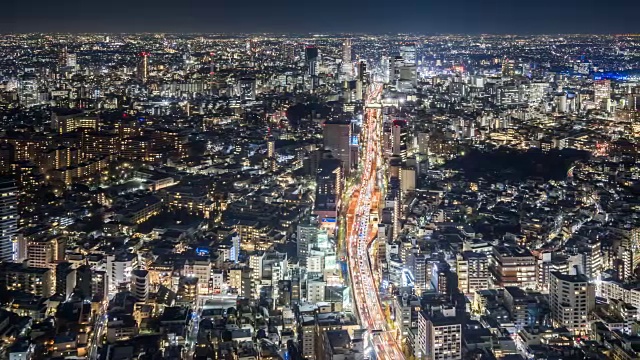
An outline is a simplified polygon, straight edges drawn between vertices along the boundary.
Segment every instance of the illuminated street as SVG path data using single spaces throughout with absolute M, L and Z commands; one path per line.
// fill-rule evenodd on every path
M 355 302 L 361 323 L 371 334 L 375 351 L 379 359 L 400 359 L 405 358 L 392 332 L 388 332 L 387 323 L 381 305 L 370 260 L 368 256 L 368 249 L 372 239 L 369 235 L 371 222 L 370 215 L 372 209 L 375 205 L 373 201 L 376 184 L 378 162 L 380 158 L 381 149 L 379 136 L 381 123 L 380 108 L 367 108 L 363 126 L 363 137 L 364 161 L 359 185 L 354 185 L 353 196 L 349 205 L 346 240 L 348 245 L 349 266 L 352 280 Z M 367 106 L 375 103 L 381 94 L 382 86 L 374 83 L 367 95 Z

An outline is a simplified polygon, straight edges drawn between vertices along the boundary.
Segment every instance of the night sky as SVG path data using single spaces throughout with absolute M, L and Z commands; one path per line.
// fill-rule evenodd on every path
M 343 0 L 167 0 L 104 0 L 9 0 L 0 6 L 0 32 L 271 32 L 367 32 L 466 33 L 470 34 L 487 33 L 547 34 L 568 33 L 640 33 L 640 0 L 537 0 L 529 1 L 507 0 L 462 0 L 446 1 L 424 0 L 373 0 L 365 1 Z

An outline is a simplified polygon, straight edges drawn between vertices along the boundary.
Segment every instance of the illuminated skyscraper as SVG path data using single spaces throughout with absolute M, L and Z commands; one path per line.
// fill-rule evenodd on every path
M 503 76 L 511 76 L 515 75 L 515 61 L 512 59 L 505 58 L 502 63 L 502 67 L 501 71 Z
M 415 357 L 419 359 L 444 360 L 457 360 L 462 359 L 462 324 L 461 319 L 457 316 L 455 308 L 447 308 L 443 307 L 441 310 L 423 311 L 420 313 L 418 321 L 418 335 L 416 339 Z
M 17 197 L 18 191 L 15 183 L 12 179 L 2 178 L 0 181 L 0 260 L 5 261 L 10 261 L 14 260 L 14 238 L 17 234 L 18 220 L 18 204 Z
M 333 158 L 329 158 L 320 160 L 318 172 L 316 176 L 316 195 L 314 207 L 314 213 L 321 219 L 321 223 L 326 221 L 326 219 L 333 219 L 332 223 L 335 225 L 335 219 L 337 216 L 342 193 L 343 177 L 341 162 L 337 159 Z
M 68 58 L 68 51 L 66 46 L 62 48 L 58 56 L 58 65 L 64 67 L 62 66 L 67 66 Z
M 410 65 L 416 65 L 417 61 L 417 56 L 416 45 L 413 43 L 406 43 L 402 45 L 401 45 L 399 51 L 400 49 L 400 55 L 403 59 L 405 64 Z
M 596 80 L 594 83 L 594 102 L 599 105 L 604 101 L 610 99 L 611 95 L 611 80 Z
M 318 76 L 318 68 L 319 54 L 318 49 L 314 46 L 310 45 L 305 48 L 305 62 L 307 67 L 307 71 L 311 78 L 311 88 L 314 89 L 317 87 L 318 83 L 317 74 Z
M 140 54 L 141 58 L 139 65 L 138 63 L 137 73 L 137 77 L 142 83 L 146 83 L 148 76 L 148 61 L 149 53 L 147 52 L 143 52 Z
M 317 74 L 317 65 L 319 54 L 318 50 L 315 46 L 311 45 L 310 45 L 305 48 L 305 62 L 308 68 L 308 74 L 312 76 L 318 75 Z
M 245 77 L 238 80 L 237 83 L 237 92 L 242 100 L 256 100 L 256 79 L 254 78 Z
M 77 65 L 77 56 L 75 53 L 71 53 L 67 55 L 66 64 L 66 66 L 71 68 L 76 69 Z
M 345 80 L 350 80 L 353 76 L 352 52 L 352 46 L 351 39 L 345 39 L 345 42 L 343 43 L 342 56 L 342 72 Z
M 590 312 L 595 308 L 595 289 L 594 285 L 589 283 L 588 279 L 584 274 L 573 275 L 569 275 L 558 272 L 552 272 L 550 279 L 549 292 L 551 315 L 552 321 L 555 326 L 564 326 L 575 335 L 585 335 L 590 329 L 590 322 L 589 318 Z
M 323 136 L 323 144 L 325 150 L 329 150 L 334 157 L 342 162 L 342 166 L 345 174 L 349 175 L 351 166 L 351 154 L 350 147 L 352 131 L 351 130 L 351 123 L 346 121 L 329 121 L 324 123 Z

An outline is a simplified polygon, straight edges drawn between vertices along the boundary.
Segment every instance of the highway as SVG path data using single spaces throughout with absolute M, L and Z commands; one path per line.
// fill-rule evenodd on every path
M 360 183 L 347 190 L 353 194 L 347 207 L 347 218 L 346 241 L 349 271 L 353 288 L 353 294 L 361 325 L 368 330 L 377 359 L 389 359 L 400 360 L 405 358 L 393 331 L 389 328 L 382 309 L 378 290 L 375 281 L 368 250 L 373 238 L 370 234 L 370 216 L 371 210 L 377 208 L 374 198 L 379 163 L 381 159 L 381 108 L 365 108 L 361 142 L 363 154 L 362 159 L 362 169 Z M 382 84 L 372 84 L 368 90 L 364 104 L 374 104 L 380 96 L 382 91 Z

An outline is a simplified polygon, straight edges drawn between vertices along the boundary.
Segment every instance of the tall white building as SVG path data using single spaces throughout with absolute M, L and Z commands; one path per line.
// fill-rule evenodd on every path
M 568 275 L 557 272 L 552 272 L 550 278 L 549 295 L 552 323 L 557 327 L 567 327 L 569 331 L 576 335 L 582 335 L 587 333 L 590 327 L 589 314 L 595 307 L 595 286 L 589 283 L 587 277 L 581 274 L 575 275 Z
M 111 255 L 107 255 L 107 275 L 108 279 L 109 293 L 115 293 L 123 289 L 128 289 L 130 285 L 132 271 L 137 262 L 134 254 L 126 253 L 127 254 Z
M 146 270 L 142 270 L 138 269 L 131 272 L 131 291 L 133 295 L 138 301 L 143 302 L 147 302 L 149 295 L 149 289 L 150 285 L 149 272 Z
M 400 54 L 400 55 L 403 59 L 405 64 L 410 65 L 417 65 L 417 56 L 416 45 L 413 43 L 408 43 L 401 45 L 399 50 Z
M 457 316 L 454 308 L 444 308 L 434 309 L 429 312 L 424 311 L 420 313 L 418 320 L 418 334 L 416 339 L 415 356 L 418 359 L 441 360 L 462 360 L 462 322 Z
M 309 252 L 309 247 L 316 243 L 318 235 L 318 230 L 317 225 L 313 224 L 299 224 L 297 228 L 297 235 L 296 239 L 297 247 L 297 257 L 302 267 L 306 267 L 307 263 L 307 259 Z
M 352 50 L 352 46 L 351 39 L 345 39 L 342 50 L 342 73 L 345 80 L 351 80 L 353 76 Z
M 325 294 L 326 282 L 322 281 L 307 281 L 307 302 L 313 304 L 325 301 Z

